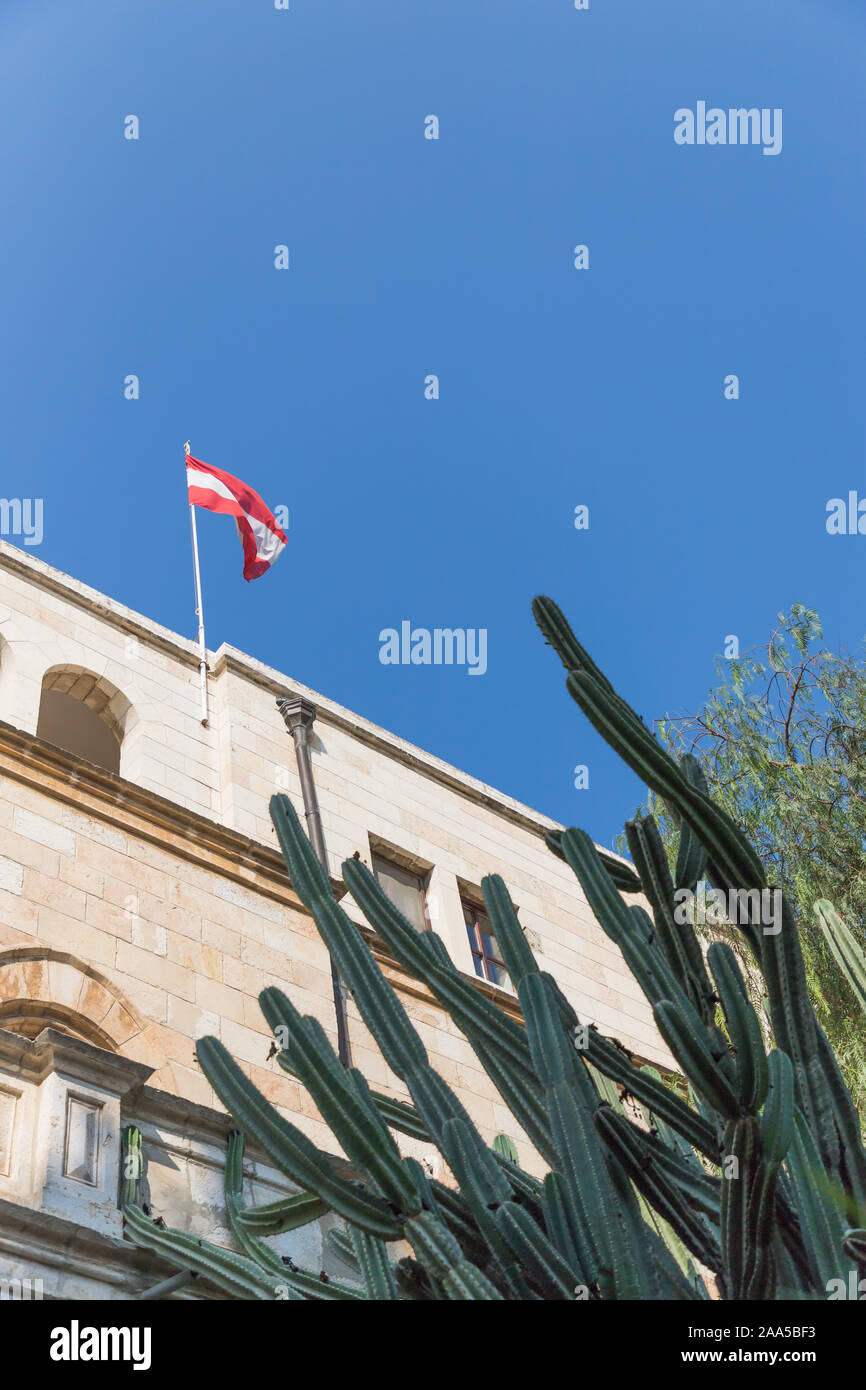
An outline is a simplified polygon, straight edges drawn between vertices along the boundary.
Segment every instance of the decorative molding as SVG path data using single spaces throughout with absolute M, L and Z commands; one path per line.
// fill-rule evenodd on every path
M 50 1074 L 55 1073 L 101 1088 L 121 1098 L 135 1087 L 140 1086 L 153 1074 L 154 1068 L 47 1027 L 33 1040 L 0 1028 L 0 1072 L 39 1084 Z
M 125 1095 L 122 1102 L 122 1119 L 124 1124 L 134 1122 L 141 1130 L 146 1141 L 177 1155 L 189 1157 L 194 1151 L 195 1162 L 224 1169 L 226 1142 L 229 1134 L 239 1127 L 235 1118 L 225 1111 L 188 1101 L 179 1096 L 143 1084 Z M 253 1177 L 256 1165 L 273 1166 L 273 1159 L 248 1135 L 245 1140 L 244 1171 Z M 354 1181 L 359 1175 L 355 1168 L 345 1157 L 335 1154 L 325 1154 L 338 1174 Z M 275 1172 L 276 1185 L 285 1185 L 285 1195 L 290 1195 L 299 1189 L 291 1180 Z M 202 1148 L 203 1143 L 209 1143 L 219 1148 L 221 1160 L 214 1165 Z M 159 1133 L 158 1141 L 148 1134 L 148 1129 Z M 275 1180 L 268 1176 L 268 1183 L 273 1185 Z
M 282 855 L 276 850 L 124 778 L 102 770 L 33 735 L 0 721 L 0 773 L 136 838 L 155 845 L 209 871 L 288 906 L 306 911 L 290 884 Z M 331 878 L 332 889 L 339 900 L 347 891 L 341 880 Z
M 353 737 L 416 770 L 540 837 L 562 825 L 386 730 L 224 642 L 215 653 L 209 653 L 209 667 L 212 680 L 217 681 L 224 670 L 234 672 L 279 699 L 306 702 L 315 706 L 317 722 L 346 731 Z M 52 593 L 106 621 L 116 629 L 137 635 L 143 642 L 197 670 L 200 657 L 197 645 L 0 539 L 0 567 Z M 626 859 L 603 847 L 596 846 L 602 857 L 631 867 Z
M 0 567 L 42 589 L 110 624 L 113 628 L 135 635 L 147 644 L 180 661 L 197 669 L 199 660 L 199 652 L 197 644 L 137 613 L 107 596 L 5 541 L 0 540 Z
M 134 1299 L 150 1287 L 177 1272 L 177 1267 L 128 1241 L 114 1238 L 57 1215 L 41 1211 L 0 1198 L 0 1254 L 5 1266 L 25 1266 L 30 1270 L 56 1271 L 64 1283 L 92 1285 L 91 1299 L 115 1297 Z M 197 1301 L 203 1298 L 224 1301 L 226 1296 L 201 1279 L 172 1296 L 179 1299 Z M 82 1297 L 78 1289 L 65 1294 L 61 1283 L 59 1297 Z
M 136 1034 L 147 1028 L 148 1022 L 117 985 L 94 966 L 70 953 L 42 945 L 12 947 L 0 952 L 0 1028 L 5 1023 L 7 1031 L 33 1036 L 42 1029 L 11 1027 L 13 1022 L 44 1019 L 43 1027 L 64 1023 L 99 1048 L 117 1051 Z M 52 963 L 72 968 L 81 979 L 73 1001 L 68 995 L 65 1000 L 57 998 L 56 979 L 52 982 L 50 967 Z M 50 968 L 41 972 L 32 968 L 41 964 Z M 119 1016 L 113 1016 L 116 1004 Z
M 67 1092 L 63 1172 L 64 1176 L 94 1187 L 99 1186 L 99 1156 L 103 1106 L 94 1100 L 77 1096 L 72 1092 Z
M 115 775 L 88 765 L 50 744 L 0 721 L 0 772 L 127 833 L 309 916 L 306 908 L 292 888 L 279 852 Z M 386 946 L 366 924 L 356 923 L 394 988 L 437 1008 L 441 1007 L 427 987 L 403 970 Z M 516 999 L 475 976 L 463 976 L 507 1014 L 522 1022 L 522 1015 Z M 345 896 L 347 889 L 341 879 L 330 878 L 336 900 Z M 32 951 L 44 955 L 43 948 L 16 948 L 14 955 Z

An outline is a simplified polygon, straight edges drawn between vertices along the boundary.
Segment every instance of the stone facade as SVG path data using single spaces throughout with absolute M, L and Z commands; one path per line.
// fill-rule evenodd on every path
M 594 919 L 571 872 L 546 849 L 543 836 L 555 823 L 229 646 L 209 654 L 210 720 L 201 724 L 196 646 L 3 542 L 0 547 L 0 1238 L 0 1272 L 39 1265 L 36 1252 L 67 1226 L 71 1255 L 45 1275 L 45 1294 L 124 1297 L 172 1272 L 121 1240 L 113 1162 L 121 1123 L 136 1122 L 144 1133 L 150 1171 L 181 1170 L 178 1190 L 155 1190 L 152 1205 L 172 1223 L 229 1242 L 220 1225 L 219 1172 L 227 1122 L 194 1057 L 196 1037 L 217 1035 L 268 1098 L 330 1151 L 334 1142 L 305 1093 L 268 1058 L 271 1039 L 256 1002 L 260 990 L 274 982 L 336 1038 L 329 960 L 312 921 L 291 889 L 268 817 L 268 799 L 278 789 L 303 807 L 293 745 L 276 705 L 277 697 L 302 696 L 316 707 L 311 756 L 335 887 L 343 858 L 382 856 L 423 879 L 428 916 L 460 970 L 475 979 L 462 903 L 478 901 L 481 877 L 495 871 L 505 878 L 532 946 L 583 1017 L 650 1062 L 671 1066 L 647 1007 L 619 954 Z M 441 1074 L 454 1086 L 486 1137 L 507 1132 L 528 1168 L 539 1162 L 462 1038 L 428 993 L 370 939 Z M 353 1058 L 374 1087 L 402 1097 L 403 1087 L 386 1066 L 350 1001 L 349 1026 Z M 289 1189 L 252 1154 L 249 1177 L 261 1202 Z M 511 994 L 479 978 L 476 986 L 516 1014 Z M 101 1134 L 96 1187 L 87 1148 L 96 1129 Z M 323 1259 L 319 1227 L 303 1236 L 318 1248 L 299 1264 Z

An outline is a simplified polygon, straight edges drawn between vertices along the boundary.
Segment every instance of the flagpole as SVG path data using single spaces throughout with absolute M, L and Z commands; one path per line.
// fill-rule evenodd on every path
M 197 534 L 194 504 L 190 503 L 190 511 L 196 599 L 196 614 L 198 618 L 198 639 L 200 658 L 199 667 L 201 691 L 201 722 L 204 727 L 208 725 L 207 651 L 206 646 Z M 184 448 L 185 457 L 190 454 L 190 442 L 186 441 Z

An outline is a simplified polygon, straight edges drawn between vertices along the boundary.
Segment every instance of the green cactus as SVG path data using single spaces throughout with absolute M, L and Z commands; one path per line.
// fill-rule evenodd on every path
M 866 956 L 845 922 L 840 918 L 831 904 L 825 900 L 820 900 L 814 904 L 814 912 L 828 944 L 836 960 L 847 979 L 862 1010 L 866 1013 Z
M 264 1016 L 282 1046 L 278 1063 L 304 1086 L 354 1169 L 354 1181 L 259 1094 L 217 1039 L 203 1039 L 196 1048 L 203 1071 L 240 1127 L 301 1192 L 258 1209 L 242 1206 L 243 1135 L 229 1137 L 225 1206 L 238 1254 L 159 1227 L 142 1212 L 136 1183 L 125 1181 L 121 1196 L 129 1237 L 236 1296 L 250 1298 L 414 1300 L 700 1299 L 709 1296 L 698 1266 L 710 1272 L 723 1299 L 824 1298 L 829 1280 L 866 1271 L 866 1161 L 857 1114 L 808 997 L 796 925 L 783 902 L 780 932 L 764 931 L 757 904 L 766 881 L 759 859 L 731 819 L 712 802 L 693 759 L 674 763 L 586 654 L 554 603 L 538 598 L 533 608 L 540 628 L 563 662 L 569 692 L 600 733 L 667 806 L 680 827 L 679 856 L 672 876 L 652 817 L 632 821 L 626 831 L 636 873 L 605 855 L 577 828 L 548 836 L 549 847 L 572 868 L 600 925 L 624 956 L 688 1085 L 690 1099 L 580 1019 L 552 977 L 539 969 L 502 880 L 494 874 L 482 883 L 486 908 L 522 1009 L 522 1024 L 501 1010 L 454 966 L 435 932 L 420 933 L 399 913 L 362 862 L 345 862 L 342 876 L 352 898 L 402 967 L 423 983 L 454 1022 L 548 1170 L 541 1181 L 519 1167 L 515 1145 L 501 1135 L 488 1146 L 460 1100 L 431 1066 L 425 1047 L 360 932 L 338 903 L 287 796 L 273 797 L 270 811 L 293 887 L 312 915 L 338 972 L 388 1065 L 406 1086 L 410 1101 L 396 1101 L 372 1091 L 359 1071 L 342 1067 L 322 1027 L 273 987 L 259 997 Z M 769 1052 L 732 949 L 718 942 L 704 956 L 693 927 L 677 911 L 677 893 L 705 879 L 722 892 L 741 891 L 749 913 L 738 927 L 765 985 L 775 1047 Z M 286 1264 L 266 1239 L 328 1212 L 344 1222 L 327 1239 L 350 1273 L 344 1283 Z M 866 984 L 863 956 L 827 903 L 818 916 L 856 990 Z M 447 1184 L 431 1179 L 416 1160 L 401 1155 L 395 1132 L 437 1146 L 450 1172 Z M 642 889 L 651 912 L 622 898 Z
M 493 1142 L 493 1147 L 494 1151 L 500 1158 L 504 1158 L 514 1165 L 518 1165 L 518 1153 L 516 1145 L 510 1137 L 504 1134 L 497 1134 Z

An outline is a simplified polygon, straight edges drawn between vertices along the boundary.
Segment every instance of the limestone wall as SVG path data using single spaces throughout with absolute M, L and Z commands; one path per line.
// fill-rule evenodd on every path
M 28 1030 L 66 1018 L 74 1031 L 152 1069 L 152 1086 L 206 1106 L 216 1103 L 194 1057 L 194 1040 L 205 1032 L 219 1035 L 260 1087 L 328 1148 L 334 1147 L 304 1093 L 267 1058 L 270 1039 L 255 1000 L 264 985 L 277 984 L 334 1035 L 329 962 L 312 922 L 294 896 L 276 850 L 266 806 L 272 792 L 283 789 L 301 806 L 293 746 L 275 704 L 276 697 L 301 693 L 317 705 L 313 761 L 333 873 L 355 851 L 368 863 L 375 847 L 426 874 L 429 914 L 459 968 L 473 975 L 460 898 L 494 870 L 505 878 L 533 947 L 582 1015 L 647 1059 L 670 1064 L 644 1002 L 618 954 L 595 921 L 571 872 L 547 851 L 542 836 L 554 823 L 228 646 L 210 655 L 210 726 L 200 724 L 196 647 L 4 543 L 0 545 L 0 1027 Z M 517 1128 L 457 1031 L 425 992 L 382 957 L 438 1069 L 453 1084 L 488 1137 L 504 1129 L 533 1162 Z M 36 737 L 41 693 L 47 675 L 52 688 L 85 700 L 121 737 L 119 777 L 91 766 Z M 350 1004 L 353 1057 L 375 1087 L 401 1092 Z M 491 985 L 478 985 L 512 1011 L 515 1003 Z

